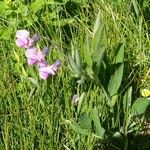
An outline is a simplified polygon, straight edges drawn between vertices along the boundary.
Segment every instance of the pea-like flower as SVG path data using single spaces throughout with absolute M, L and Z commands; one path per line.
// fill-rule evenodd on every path
M 55 62 L 55 63 L 49 66 L 41 67 L 39 67 L 39 75 L 42 79 L 46 80 L 50 75 L 55 75 L 56 73 L 56 72 L 61 64 L 62 63 L 58 60 L 56 61 Z
M 37 40 L 39 39 L 39 35 L 38 34 L 34 34 L 33 37 L 30 38 L 30 35 L 28 31 L 26 30 L 18 30 L 16 33 L 16 37 L 17 37 L 16 41 L 16 45 L 21 48 L 25 48 L 25 55 L 27 59 L 28 64 L 30 65 L 37 64 L 39 71 L 39 75 L 42 79 L 46 79 L 51 75 L 55 75 L 55 74 L 59 67 L 61 63 L 59 60 L 55 61 L 55 63 L 49 66 L 46 60 L 46 57 L 50 51 L 50 49 L 46 47 L 46 48 L 43 49 L 43 51 L 38 50 L 34 45 Z
M 49 52 L 50 49 L 49 48 L 45 48 L 42 52 L 37 50 L 37 48 L 33 47 L 26 49 L 25 54 L 27 58 L 28 64 L 30 65 L 37 64 L 39 68 L 40 67 L 43 67 L 47 66 L 47 62 L 45 57 L 46 57 Z
M 33 35 L 33 36 L 31 39 L 29 33 L 27 30 L 18 30 L 16 33 L 16 37 L 17 37 L 16 41 L 16 45 L 21 48 L 29 48 L 33 46 L 35 42 L 39 39 L 39 35 L 37 34 Z

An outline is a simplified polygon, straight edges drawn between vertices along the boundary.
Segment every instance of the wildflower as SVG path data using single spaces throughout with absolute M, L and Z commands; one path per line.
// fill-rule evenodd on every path
M 26 30 L 18 30 L 16 33 L 16 45 L 21 48 L 25 48 L 25 55 L 27 59 L 29 65 L 37 64 L 39 71 L 39 75 L 42 79 L 46 79 L 51 75 L 55 75 L 55 74 L 59 67 L 61 63 L 58 59 L 54 64 L 53 64 L 49 66 L 46 60 L 46 56 L 47 56 L 50 50 L 48 47 L 44 48 L 43 51 L 39 51 L 34 45 L 37 40 L 39 39 L 39 35 L 38 34 L 34 34 L 33 37 L 30 38 L 30 35 L 28 31 Z
M 79 99 L 79 95 L 78 94 L 74 94 L 76 95 L 73 95 L 72 101 L 72 105 L 75 106 L 78 104 Z
M 50 48 L 46 47 L 45 47 L 42 52 L 43 55 L 47 56 L 50 51 Z
M 43 67 L 39 67 L 39 76 L 43 79 L 45 80 L 46 79 L 51 75 L 55 75 L 55 74 L 59 67 L 61 63 L 58 59 L 56 62 L 55 60 L 55 63 L 50 66 L 46 65 L 48 66 Z
M 145 97 L 149 97 L 150 95 L 150 90 L 148 89 L 141 89 L 141 91 L 140 91 L 142 96 Z
M 26 49 L 25 54 L 26 58 L 27 56 L 28 64 L 33 65 L 31 64 L 36 64 L 37 62 L 37 52 L 38 52 L 37 48 L 34 47 Z
M 45 48 L 42 52 L 38 51 L 37 48 L 33 47 L 26 49 L 25 54 L 27 58 L 28 62 L 28 64 L 32 65 L 33 64 L 38 64 L 39 67 L 43 67 L 47 66 L 47 62 L 45 58 L 49 51 L 49 48 Z
M 39 68 L 46 67 L 48 65 L 46 59 L 45 58 L 48 54 L 50 50 L 47 46 L 46 48 L 44 48 L 42 52 L 38 52 L 37 56 L 39 57 L 37 57 L 38 61 L 38 66 Z
M 30 39 L 29 32 L 26 30 L 18 30 L 16 33 L 17 40 L 16 41 L 16 45 L 21 48 L 29 48 L 33 46 L 35 42 L 39 39 L 39 35 L 37 34 L 36 34 L 31 38 Z

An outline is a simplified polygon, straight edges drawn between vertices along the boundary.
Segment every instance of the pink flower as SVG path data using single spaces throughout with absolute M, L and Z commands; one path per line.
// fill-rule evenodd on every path
M 41 67 L 46 67 L 47 66 L 47 62 L 45 58 L 49 51 L 49 50 L 50 49 L 46 48 L 41 52 L 36 49 L 38 48 L 32 47 L 27 49 L 26 48 L 25 54 L 27 58 L 28 62 L 28 64 L 32 65 L 33 64 L 38 64 L 39 69 Z
M 30 65 L 38 63 L 37 62 L 37 56 L 38 50 L 34 47 L 26 49 L 25 54 L 25 55 L 27 58 L 28 64 Z
M 16 45 L 21 48 L 29 48 L 33 46 L 35 42 L 39 39 L 39 37 L 36 33 L 32 38 L 30 38 L 29 33 L 27 30 L 18 30 L 16 33 L 16 37 L 17 37 L 16 41 Z
M 59 67 L 61 63 L 58 59 L 55 63 L 50 66 L 47 66 L 39 68 L 39 75 L 42 79 L 46 80 L 50 75 L 55 75 L 55 74 Z

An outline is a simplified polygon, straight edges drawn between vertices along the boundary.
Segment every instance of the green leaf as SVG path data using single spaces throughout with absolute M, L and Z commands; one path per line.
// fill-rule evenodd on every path
M 94 37 L 96 32 L 98 29 L 100 25 L 100 11 L 99 11 L 94 25 L 93 33 L 93 37 Z
M 125 94 L 123 100 L 123 109 L 125 113 L 129 111 L 127 110 L 131 108 L 132 92 L 132 87 L 130 87 Z
M 75 123 L 74 124 L 70 124 L 72 129 L 79 134 L 86 135 L 90 134 L 89 133 L 89 131 L 85 129 L 81 128 L 81 126 L 79 124 Z
M 97 16 L 97 18 L 94 26 L 93 35 L 92 43 L 91 48 L 93 55 L 92 54 L 93 62 L 96 62 L 96 67 L 95 69 L 97 73 L 98 73 L 100 69 L 100 65 L 102 64 L 103 56 L 104 56 L 105 48 L 103 48 L 101 47 L 102 43 L 102 37 L 104 25 L 100 22 L 100 11 Z
M 110 96 L 112 96 L 117 93 L 118 90 L 121 84 L 123 74 L 123 70 L 124 66 L 122 63 L 115 71 L 113 75 L 112 75 L 108 85 L 108 91 L 110 94 Z
M 46 0 L 35 0 L 35 1 L 31 3 L 30 9 L 35 13 L 41 9 L 42 9 L 44 4 L 46 4 Z
M 150 103 L 150 100 L 146 98 L 139 98 L 133 103 L 132 108 L 132 112 L 133 116 L 140 115 L 144 113 L 145 113 L 145 112 L 148 107 Z
M 96 52 L 99 51 L 100 51 L 102 40 L 102 35 L 104 26 L 102 23 L 98 28 L 92 40 L 92 48 L 91 46 L 93 53 L 98 53 Z M 95 55 L 97 54 L 93 54 Z
M 81 73 L 81 72 L 77 65 L 72 57 L 72 56 L 69 55 L 68 57 L 69 59 L 69 63 L 71 68 L 74 72 L 76 74 L 80 75 Z
M 115 64 L 120 63 L 122 63 L 124 58 L 124 44 L 120 44 L 118 47 L 119 50 L 118 51 L 117 55 L 115 59 Z
M 96 51 L 95 53 L 94 60 L 96 63 L 96 69 L 98 73 L 100 70 L 101 65 L 103 60 L 103 57 L 105 52 L 105 48 L 103 48 L 99 51 Z M 103 71 L 102 69 L 101 71 Z
M 77 109 L 77 113 L 79 114 L 81 110 L 84 98 L 85 98 L 85 92 L 83 92 L 80 97 L 79 100 L 78 106 Z
M 116 94 L 112 96 L 110 101 L 108 101 L 108 104 L 112 109 L 113 107 L 118 100 L 118 94 Z
M 137 1 L 133 0 L 132 0 L 133 6 L 137 17 L 139 17 L 139 9 L 137 3 Z
M 80 71 L 82 68 L 82 66 L 79 52 L 78 50 L 75 50 L 75 60 L 77 65 Z
M 94 73 L 92 69 L 93 68 L 87 67 L 86 66 L 85 71 L 91 79 L 94 79 Z
M 84 56 L 85 70 L 85 71 L 90 78 L 93 79 L 94 79 L 93 75 L 94 77 L 93 67 L 92 69 L 93 65 L 93 60 L 91 55 L 92 55 L 90 50 L 90 46 L 89 43 L 90 43 L 88 35 L 87 34 L 84 45 L 83 46 Z
M 83 114 L 79 119 L 79 123 L 82 128 L 85 129 L 90 130 L 91 128 L 91 121 L 89 117 L 85 114 Z
M 101 126 L 99 117 L 98 112 L 99 111 L 95 108 L 93 108 L 93 110 L 91 112 L 90 116 L 91 120 L 93 120 L 95 127 L 95 134 L 99 136 L 100 139 L 102 139 L 104 135 L 105 131 L 105 129 Z
M 87 34 L 85 42 L 83 46 L 84 56 L 84 60 L 88 67 L 92 69 L 93 62 L 92 58 L 91 54 L 92 55 L 90 50 L 89 41 L 88 35 Z

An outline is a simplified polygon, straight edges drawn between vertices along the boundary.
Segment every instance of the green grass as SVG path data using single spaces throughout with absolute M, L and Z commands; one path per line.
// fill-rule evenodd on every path
M 140 90 L 145 88 L 150 90 L 150 79 L 148 74 L 150 55 L 149 49 L 150 45 L 149 34 L 149 22 L 147 13 L 149 9 L 145 0 L 143 2 L 134 0 L 130 1 L 112 0 L 105 1 L 101 0 L 90 1 L 84 0 L 81 2 L 78 0 L 70 1 L 66 0 L 62 1 L 44 1 L 38 0 L 32 1 L 7 1 L 5 0 L 0 2 L 0 38 L 0 105 L 0 149 L 28 150 L 29 149 L 52 150 L 59 149 L 74 150 L 121 149 L 143 149 L 138 145 L 146 143 L 136 142 L 136 136 L 147 136 L 149 129 L 146 130 L 146 135 L 142 132 L 144 129 L 144 122 L 149 123 L 149 109 L 145 112 L 149 102 L 149 98 L 142 98 Z M 28 29 L 33 35 L 36 31 L 40 34 L 41 38 L 38 45 L 41 49 L 48 45 L 53 48 L 47 59 L 50 64 L 58 58 L 63 62 L 57 74 L 45 81 L 39 78 L 36 66 L 28 66 L 24 53 L 24 49 L 18 48 L 15 43 L 15 32 L 20 29 Z M 79 99 L 78 105 L 72 106 L 72 96 L 78 93 Z M 99 12 L 101 24 L 94 27 L 95 22 Z M 102 58 L 98 57 L 101 52 Z M 97 31 L 102 30 L 102 34 Z M 140 103 L 135 104 L 136 100 Z M 136 107 L 133 107 L 134 103 Z

